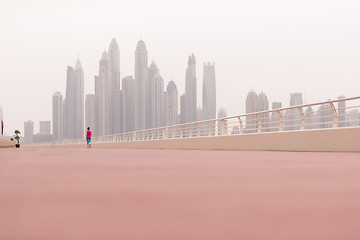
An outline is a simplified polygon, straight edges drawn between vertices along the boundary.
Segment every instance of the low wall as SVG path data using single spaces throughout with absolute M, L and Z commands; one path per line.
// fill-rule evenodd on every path
M 6 139 L 0 138 L 0 148 L 4 148 L 15 147 L 15 143 L 11 141 Z
M 142 149 L 177 149 L 230 150 L 265 150 L 288 151 L 360 151 L 360 127 L 348 128 L 326 129 L 299 131 L 277 132 L 256 134 L 234 135 L 210 137 L 174 139 L 147 141 L 126 142 L 118 143 L 94 143 L 92 147 L 99 148 L 119 148 Z M 86 145 L 84 139 L 84 145 L 71 145 L 67 146 L 61 145 L 51 147 L 77 147 Z

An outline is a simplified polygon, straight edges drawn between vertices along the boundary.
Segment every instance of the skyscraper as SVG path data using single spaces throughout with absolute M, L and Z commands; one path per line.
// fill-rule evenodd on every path
M 65 113 L 64 124 L 64 137 L 72 139 L 79 138 L 83 138 L 84 124 L 84 75 L 82 67 L 79 59 L 78 58 L 74 70 L 72 67 L 68 67 L 67 72 L 66 96 L 65 103 L 65 108 L 64 115 Z
M 56 140 L 62 139 L 63 121 L 63 101 L 62 96 L 60 92 L 55 92 L 52 98 L 52 105 L 53 117 L 52 115 L 53 122 L 52 120 L 53 128 L 53 139 Z
M 269 110 L 267 97 L 265 93 L 262 92 L 258 94 L 257 101 L 257 111 L 259 112 L 261 111 L 265 111 Z M 262 113 L 264 114 L 260 114 L 259 117 L 261 121 L 261 125 L 262 131 L 268 131 L 269 129 L 269 113 Z
M 112 130 L 112 87 L 111 68 L 111 64 L 110 59 L 108 54 L 105 50 L 102 54 L 101 59 L 99 63 L 99 75 L 95 77 L 95 89 L 96 111 L 96 125 L 95 129 L 98 136 L 101 136 L 111 134 Z
M 344 101 L 339 101 L 338 104 L 338 119 L 339 123 L 338 126 L 341 127 L 345 127 L 346 125 L 345 121 L 346 119 L 346 102 Z M 344 98 L 346 97 L 342 95 L 338 97 L 339 100 Z
M 147 118 L 146 128 L 152 128 L 153 125 L 152 120 L 152 116 L 154 105 L 153 107 L 152 100 L 152 96 L 153 82 L 153 78 L 155 75 L 159 75 L 159 69 L 154 61 L 152 61 L 149 67 L 148 72 L 148 80 L 147 91 L 146 110 L 146 120 Z
M 296 109 L 289 109 L 291 110 L 287 110 L 285 116 L 285 120 L 286 130 L 296 130 L 301 128 L 301 117 L 300 112 Z M 290 94 L 290 106 L 294 106 L 303 105 L 302 93 L 296 92 Z
M 165 93 L 165 125 L 167 126 L 174 125 L 178 124 L 178 93 L 176 85 L 174 81 L 170 81 L 167 86 L 167 90 Z
M 137 130 L 136 129 L 136 113 L 137 115 L 136 106 L 136 99 L 137 101 L 136 94 L 136 86 L 134 78 L 131 76 L 127 76 L 122 79 L 122 88 L 124 92 L 125 96 L 125 132 L 129 132 Z
M 113 97 L 116 104 L 114 106 L 114 111 L 113 120 L 114 118 L 113 133 L 116 134 L 123 133 L 125 130 L 125 94 L 123 90 L 118 90 L 113 92 Z
M 155 128 L 162 127 L 164 124 L 164 81 L 161 75 L 157 74 L 152 77 L 152 78 L 150 86 L 151 86 L 150 96 L 151 102 L 151 110 L 150 114 L 151 120 L 151 128 Z
M 138 130 L 142 130 L 146 128 L 146 101 L 148 98 L 148 63 L 147 50 L 144 41 L 140 40 L 137 45 L 135 52 L 135 71 L 136 93 L 137 102 L 136 111 L 137 111 L 136 128 Z
M 24 122 L 24 143 L 32 143 L 33 141 L 34 130 L 34 126 L 32 121 L 28 120 L 27 122 Z
M 180 97 L 180 109 L 179 120 L 180 124 L 186 123 L 185 122 L 185 94 L 182 94 Z
M 119 48 L 116 39 L 113 38 L 110 44 L 108 53 L 110 62 L 111 70 L 111 102 L 111 125 L 110 130 L 109 130 L 111 134 L 115 133 L 119 133 L 119 124 L 117 121 L 120 114 L 121 116 L 122 107 L 120 106 L 124 103 L 119 98 L 120 82 L 120 57 Z
M 249 113 L 257 112 L 258 105 L 257 101 L 259 100 L 255 91 L 251 90 L 248 94 L 247 96 L 246 103 L 246 111 L 247 115 Z M 256 115 L 251 115 L 246 117 L 246 128 L 248 132 L 255 132 L 257 128 L 257 124 Z
M 197 107 L 197 98 L 196 67 L 196 60 L 194 54 L 192 54 L 188 59 L 188 67 L 186 70 L 185 92 L 185 123 L 193 122 L 196 121 Z
M 85 129 L 89 126 L 93 134 L 93 136 L 96 136 L 96 128 L 95 130 L 96 122 L 96 107 L 95 94 L 88 94 L 86 95 L 85 106 Z
M 203 87 L 202 106 L 202 120 L 213 119 L 217 118 L 216 117 L 216 91 L 215 70 L 215 64 L 213 63 L 204 63 Z

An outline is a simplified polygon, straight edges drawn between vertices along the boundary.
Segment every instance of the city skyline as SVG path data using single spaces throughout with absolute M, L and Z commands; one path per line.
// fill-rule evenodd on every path
M 4 4 L 2 10 L 0 27 L 5 34 L 0 48 L 2 52 L 1 69 L 0 105 L 2 106 L 6 133 L 11 134 L 15 128 L 22 131 L 24 121 L 30 120 L 34 122 L 35 133 L 38 132 L 38 121 L 52 119 L 52 94 L 57 91 L 65 93 L 65 80 L 64 67 L 73 63 L 79 53 L 84 72 L 84 94 L 94 93 L 93 76 L 98 74 L 98 56 L 112 38 L 117 38 L 120 50 L 121 78 L 134 75 L 134 48 L 138 39 L 143 39 L 147 45 L 149 63 L 153 60 L 160 66 L 165 87 L 172 79 L 177 85 L 180 106 L 180 95 L 185 92 L 184 73 L 187 64 L 184 60 L 192 53 L 196 55 L 197 89 L 197 107 L 201 107 L 201 80 L 203 75 L 202 62 L 216 62 L 217 94 L 217 108 L 225 107 L 229 116 L 245 113 L 244 101 L 249 90 L 266 93 L 270 102 L 282 102 L 283 107 L 289 106 L 289 93 L 294 92 L 301 92 L 306 103 L 335 99 L 342 94 L 347 97 L 358 96 L 360 56 L 360 37 L 358 32 L 359 14 L 359 3 L 355 1 L 305 1 L 300 4 L 277 1 L 269 3 L 265 1 L 253 2 L 226 1 L 220 4 L 201 1 L 196 1 L 192 4 L 169 3 L 165 1 L 156 1 L 152 4 L 142 1 L 137 1 L 120 7 L 115 1 L 106 1 L 106 4 L 97 5 L 98 2 L 87 4 L 86 11 L 80 11 L 83 2 L 75 0 L 70 3 L 66 1 L 47 3 L 36 1 L 29 3 L 22 1 L 14 1 Z M 122 14 L 114 14 L 123 8 Z M 130 17 L 136 13 L 137 18 Z M 137 9 L 140 4 L 143 10 Z

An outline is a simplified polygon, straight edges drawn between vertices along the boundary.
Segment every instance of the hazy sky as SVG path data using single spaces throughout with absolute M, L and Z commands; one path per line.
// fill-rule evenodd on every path
M 0 0 L 0 104 L 4 111 L 5 132 L 11 133 L 16 129 L 23 130 L 24 121 L 32 119 L 37 134 L 40 120 L 52 120 L 52 95 L 56 90 L 65 94 L 67 65 L 74 66 L 79 52 L 85 75 L 85 93 L 94 93 L 94 75 L 98 74 L 99 61 L 102 51 L 107 50 L 112 38 L 116 38 L 120 49 L 120 64 L 121 78 L 130 75 L 134 75 L 134 53 L 137 42 L 141 37 L 145 42 L 148 50 L 149 63 L 154 59 L 165 81 L 165 87 L 170 80 L 175 80 L 180 96 L 185 90 L 185 72 L 188 56 L 193 52 L 197 60 L 198 105 L 201 106 L 203 62 L 215 62 L 217 89 L 217 108 L 224 106 L 230 116 L 245 113 L 245 101 L 248 91 L 265 92 L 270 102 L 281 101 L 284 107 L 289 105 L 290 92 L 302 92 L 307 103 L 318 102 L 343 95 L 347 97 L 360 96 L 360 0 L 233 0 L 212 1 L 198 0 L 140 0 L 124 1 L 98 0 L 94 1 L 70 0 L 28 0 Z

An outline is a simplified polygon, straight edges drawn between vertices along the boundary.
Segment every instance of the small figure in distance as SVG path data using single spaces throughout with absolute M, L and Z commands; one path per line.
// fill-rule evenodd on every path
M 86 136 L 87 144 L 87 148 L 91 148 L 91 134 L 90 127 L 87 128 Z

